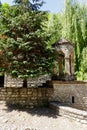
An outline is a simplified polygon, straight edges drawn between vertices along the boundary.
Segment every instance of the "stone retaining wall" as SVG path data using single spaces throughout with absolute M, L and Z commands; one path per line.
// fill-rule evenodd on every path
M 54 92 L 51 97 L 50 100 L 51 101 L 58 101 L 58 102 L 66 104 L 77 108 L 87 110 L 87 82 L 73 81 L 51 81 L 49 84 L 53 86 Z
M 53 101 L 58 101 L 58 102 L 66 104 L 76 108 L 83 109 L 87 111 L 87 82 L 70 81 L 49 81 L 48 84 L 45 84 L 44 87 L 32 87 L 26 88 L 15 86 L 16 87 L 8 87 L 0 88 L 0 101 L 5 101 L 10 104 L 18 104 L 26 106 L 37 106 L 42 104 L 42 105 L 48 102 Z M 16 81 L 15 84 L 16 85 Z M 50 88 L 51 87 L 53 88 Z
M 49 98 L 53 92 L 53 89 L 51 88 L 0 88 L 0 101 L 4 101 L 8 104 L 20 105 L 26 107 L 40 106 L 47 105 Z

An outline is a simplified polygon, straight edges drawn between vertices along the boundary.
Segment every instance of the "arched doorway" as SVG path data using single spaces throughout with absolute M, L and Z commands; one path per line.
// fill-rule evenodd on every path
M 58 71 L 59 69 L 59 74 L 58 74 L 60 79 L 64 77 L 65 69 L 65 56 L 63 52 L 58 52 L 58 69 L 59 67 Z

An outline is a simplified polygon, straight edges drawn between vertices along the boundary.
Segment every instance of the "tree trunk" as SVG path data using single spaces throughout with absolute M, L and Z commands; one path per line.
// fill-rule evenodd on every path
M 23 88 L 27 88 L 27 79 L 24 79 L 23 82 Z

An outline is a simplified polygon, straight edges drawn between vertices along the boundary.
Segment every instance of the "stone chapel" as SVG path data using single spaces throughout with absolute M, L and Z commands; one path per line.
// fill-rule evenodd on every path
M 53 48 L 54 46 L 56 53 L 57 51 L 58 57 L 58 65 L 59 69 L 57 70 L 59 70 L 58 79 L 61 80 L 75 80 L 74 69 L 74 44 L 67 40 L 63 38 L 53 44 Z M 64 70 L 63 68 L 64 66 Z

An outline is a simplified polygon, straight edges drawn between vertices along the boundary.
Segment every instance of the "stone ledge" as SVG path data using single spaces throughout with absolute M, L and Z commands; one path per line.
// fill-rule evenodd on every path
M 51 85 L 56 84 L 87 84 L 87 81 L 64 81 L 52 80 L 54 81 L 49 81 L 50 86 Z
M 75 120 L 78 121 L 83 124 L 87 124 L 87 111 L 80 110 L 67 106 L 64 105 L 57 102 L 50 102 L 49 106 L 50 104 L 50 108 L 55 109 L 56 110 L 58 115 L 64 116 Z

